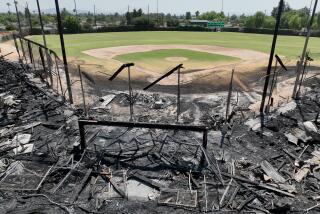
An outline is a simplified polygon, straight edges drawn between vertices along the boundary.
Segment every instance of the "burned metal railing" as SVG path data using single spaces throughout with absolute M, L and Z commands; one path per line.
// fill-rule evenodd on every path
M 43 45 L 26 38 L 22 37 L 19 35 L 14 34 L 13 36 L 15 45 L 19 58 L 20 63 L 27 65 L 28 71 L 35 73 L 39 78 L 65 99 L 66 99 L 66 90 L 69 90 L 69 87 L 66 86 L 67 82 L 61 74 L 65 74 L 64 66 L 62 61 L 56 53 L 56 52 L 48 48 Z
M 134 120 L 133 119 L 133 102 L 134 104 L 133 97 L 133 93 L 131 81 L 131 70 L 130 68 L 136 64 L 133 63 L 126 63 L 128 64 L 124 64 L 119 68 L 117 70 L 109 79 L 111 81 L 113 81 L 126 67 L 128 70 L 128 87 L 129 93 L 130 111 L 130 121 Z
M 167 130 L 184 131 L 188 131 L 199 132 L 203 133 L 202 146 L 202 147 L 205 151 L 207 149 L 208 135 L 209 128 L 205 126 L 193 126 L 189 125 L 171 124 L 149 123 L 126 122 L 110 121 L 106 121 L 84 120 L 79 120 L 78 123 L 79 127 L 80 139 L 80 150 L 83 152 L 87 147 L 86 142 L 85 131 L 85 127 L 88 126 L 110 126 L 117 127 L 138 128 L 143 128 L 156 129 Z M 201 164 L 202 166 L 205 162 L 205 156 L 204 153 L 201 159 Z
M 164 79 L 170 76 L 177 71 L 177 122 L 179 122 L 179 118 L 181 111 L 181 87 L 180 89 L 181 81 L 180 83 L 181 77 L 181 69 L 183 68 L 183 64 L 179 64 L 164 75 L 159 78 L 152 83 L 150 84 L 142 90 L 146 90 L 145 91 L 152 87 L 159 82 Z

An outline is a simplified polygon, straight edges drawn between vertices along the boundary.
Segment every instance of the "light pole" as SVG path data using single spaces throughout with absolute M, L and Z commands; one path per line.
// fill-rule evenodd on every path
M 74 4 L 75 8 L 74 10 L 77 21 L 78 22 L 79 22 L 77 27 L 77 31 L 79 34 L 79 27 L 80 21 L 78 15 L 77 9 L 77 5 L 76 0 L 74 0 Z

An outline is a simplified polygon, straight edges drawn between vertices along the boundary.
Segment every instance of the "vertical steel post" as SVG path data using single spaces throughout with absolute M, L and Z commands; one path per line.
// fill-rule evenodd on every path
M 15 34 L 13 35 L 14 41 L 14 43 L 18 54 L 19 60 L 20 61 L 22 61 L 19 48 L 18 45 L 17 38 Z
M 27 44 L 28 44 L 29 55 L 31 63 L 33 64 L 33 68 L 35 69 L 35 64 L 33 56 L 32 47 L 30 42 L 28 40 Z
M 296 99 L 297 97 L 297 91 L 301 74 L 301 72 L 305 58 L 306 58 L 307 48 L 309 43 L 310 35 L 311 37 L 312 26 L 314 18 L 315 15 L 318 2 L 318 0 L 315 0 L 314 8 L 312 14 L 312 15 L 309 21 L 307 29 L 307 33 L 305 43 L 301 57 L 299 63 L 297 67 L 297 72 L 296 79 L 293 91 L 292 98 Z
M 47 43 L 45 34 L 43 21 L 42 17 L 41 10 L 39 2 L 39 0 L 35 0 L 37 1 L 37 6 L 39 18 L 41 29 L 43 41 L 44 46 L 47 48 Z M 52 62 L 50 60 L 48 50 L 46 50 L 46 57 L 48 62 L 49 74 L 51 85 L 52 87 L 53 83 L 53 78 L 51 69 L 52 65 Z
M 308 58 L 305 58 L 304 64 L 302 72 L 301 76 L 300 74 L 301 78 L 300 77 L 299 82 L 297 92 L 296 94 L 299 95 L 300 93 L 301 88 L 305 74 L 306 69 L 308 62 Z
M 59 4 L 58 0 L 55 0 L 56 9 L 58 25 L 58 29 L 60 37 L 61 49 L 63 58 L 64 66 L 65 73 L 66 77 L 67 88 L 69 97 L 69 101 L 72 105 L 73 103 L 73 99 L 71 86 L 71 82 L 69 74 L 68 65 L 65 48 L 64 38 L 63 33 L 63 28 L 62 24 L 60 11 Z
M 28 14 L 28 18 L 30 29 L 30 35 L 32 35 L 33 29 L 31 15 L 28 5 L 27 1 L 26 3 L 26 7 Z
M 130 110 L 130 121 L 133 121 L 133 113 L 134 115 L 133 108 L 133 95 L 131 83 L 131 76 L 130 65 L 128 68 L 128 80 L 129 94 Z
M 278 61 L 276 61 L 276 64 L 274 69 L 273 76 L 270 89 L 268 101 L 266 111 L 266 113 L 269 113 L 271 105 L 270 104 L 271 100 L 273 99 L 272 97 L 275 83 L 276 79 L 277 71 Z
M 39 0 L 35 0 L 37 1 L 37 5 L 39 18 L 41 28 L 43 40 L 44 45 L 47 49 L 47 45 L 46 38 L 44 28 L 42 17 L 41 10 L 39 2 Z
M 81 87 L 83 101 L 83 105 L 85 116 L 88 116 L 88 114 L 86 106 L 85 94 L 84 90 L 83 83 L 82 75 L 80 65 L 78 65 L 78 70 L 80 79 Z
M 46 70 L 46 68 L 44 56 L 43 52 L 41 47 L 39 47 L 39 51 L 42 64 L 43 68 L 43 73 L 45 73 L 46 81 L 47 85 L 48 83 L 47 78 L 47 74 L 48 74 Z
M 278 8 L 278 11 L 277 16 L 275 29 L 273 39 L 270 55 L 269 62 L 267 70 L 266 78 L 263 92 L 261 104 L 260 108 L 261 124 L 263 127 L 264 119 L 264 112 L 265 102 L 269 85 L 271 71 L 273 62 L 274 54 L 276 46 L 277 39 L 279 30 L 281 17 L 283 10 L 284 4 L 284 0 L 280 0 Z
M 235 69 L 232 70 L 231 78 L 229 86 L 228 98 L 227 99 L 226 115 L 226 120 L 227 122 L 230 112 L 230 105 L 231 99 L 233 88 L 233 80 Z
M 84 126 L 80 121 L 79 119 L 78 124 L 79 128 L 80 140 L 81 152 L 82 152 L 84 151 L 86 147 L 85 138 L 85 131 Z
M 55 57 L 56 70 L 57 70 L 58 79 L 60 86 L 61 93 L 64 98 L 64 93 L 62 84 L 61 80 L 60 71 L 58 64 L 57 56 L 55 54 L 54 58 Z M 58 86 L 57 87 L 58 89 Z
M 203 133 L 203 141 L 202 146 L 204 150 L 207 150 L 208 132 L 208 130 L 205 130 Z M 205 159 L 205 154 L 203 154 L 200 161 L 200 165 L 203 166 L 204 166 L 206 158 Z
M 25 51 L 23 44 L 22 39 L 23 38 L 21 25 L 19 13 L 17 6 L 18 2 L 15 0 L 14 1 L 16 13 L 18 24 L 20 38 L 19 38 L 21 46 L 22 53 L 24 58 L 25 58 L 26 64 L 27 62 Z
M 180 85 L 180 75 L 181 67 L 179 67 L 178 72 L 177 88 L 177 122 L 179 122 L 179 118 L 181 111 L 180 94 L 181 96 Z

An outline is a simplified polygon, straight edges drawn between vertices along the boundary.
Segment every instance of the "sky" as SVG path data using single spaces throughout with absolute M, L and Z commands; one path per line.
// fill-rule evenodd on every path
M 223 10 L 226 15 L 230 14 L 235 14 L 239 15 L 243 13 L 249 15 L 253 14 L 257 11 L 267 12 L 267 15 L 271 13 L 273 7 L 277 6 L 280 0 L 158 0 L 159 4 L 159 12 L 175 14 L 184 14 L 188 11 L 195 13 L 197 10 L 201 12 L 212 11 L 222 11 L 222 1 L 223 3 Z M 141 8 L 146 12 L 149 4 L 150 12 L 157 12 L 157 0 L 76 0 L 78 10 L 87 11 L 93 11 L 94 3 L 96 6 L 96 11 L 99 13 L 125 13 L 128 9 L 128 5 L 131 11 L 134 8 Z M 292 8 L 298 9 L 306 6 L 310 7 L 312 0 L 286 0 Z M 18 0 L 19 9 L 23 9 L 27 2 L 31 11 L 36 11 L 36 0 Z M 54 0 L 40 0 L 41 10 L 47 10 L 55 8 Z M 66 7 L 69 11 L 74 9 L 74 0 L 59 0 L 60 6 L 62 8 Z M 13 5 L 13 0 L 0 0 L 0 12 L 7 12 L 8 8 L 6 4 L 8 2 Z M 11 10 L 13 11 L 15 7 L 11 6 Z

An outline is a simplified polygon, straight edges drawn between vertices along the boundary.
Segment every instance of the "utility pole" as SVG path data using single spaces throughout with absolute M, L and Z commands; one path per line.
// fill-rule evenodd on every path
M 159 27 L 159 1 L 157 0 L 157 24 Z
M 222 0 L 222 8 L 221 12 L 225 11 L 224 10 L 224 0 Z
M 96 19 L 96 7 L 94 3 L 94 25 L 97 26 Z
M 269 62 L 267 70 L 266 78 L 263 92 L 261 104 L 260 108 L 261 124 L 262 128 L 264 125 L 264 112 L 265 102 L 269 85 L 270 78 L 273 61 L 276 44 L 279 30 L 281 17 L 283 10 L 284 4 L 284 0 L 280 0 L 278 8 L 278 11 L 277 16 L 275 29 L 273 39 L 270 55 Z
M 63 32 L 63 28 L 62 24 L 60 11 L 59 4 L 58 0 L 55 0 L 56 11 L 57 15 L 58 29 L 60 37 L 61 49 L 63 58 L 65 74 L 66 75 L 66 79 L 67 87 L 69 98 L 70 103 L 73 104 L 73 100 L 71 88 L 71 83 L 68 68 L 68 64 L 66 55 L 64 39 Z
M 303 67 L 303 64 L 305 60 L 308 46 L 310 37 L 311 36 L 312 26 L 315 15 L 318 2 L 318 0 L 315 0 L 314 8 L 312 14 L 311 19 L 310 17 L 307 29 L 307 33 L 305 43 L 301 57 L 297 67 L 297 70 L 296 79 L 293 91 L 292 98 L 296 99 L 297 97 L 298 99 L 297 88 L 298 90 L 299 81 L 301 77 L 301 71 Z
M 76 18 L 80 25 L 80 21 L 78 17 L 77 7 L 76 0 L 74 0 L 74 4 L 75 8 L 74 10 L 76 17 Z M 77 31 L 79 34 L 79 26 L 78 24 Z
M 148 25 L 150 25 L 150 8 L 148 3 Z
M 74 0 L 74 5 L 75 9 L 74 10 L 76 17 L 78 17 L 77 11 L 77 7 L 76 0 Z
M 11 4 L 9 2 L 5 4 L 8 6 L 8 14 L 11 15 L 11 9 L 10 8 Z
M 29 14 L 26 14 L 28 17 L 30 28 L 30 33 L 31 35 L 33 31 L 32 22 L 31 15 L 28 5 L 27 1 L 26 4 L 26 12 Z

